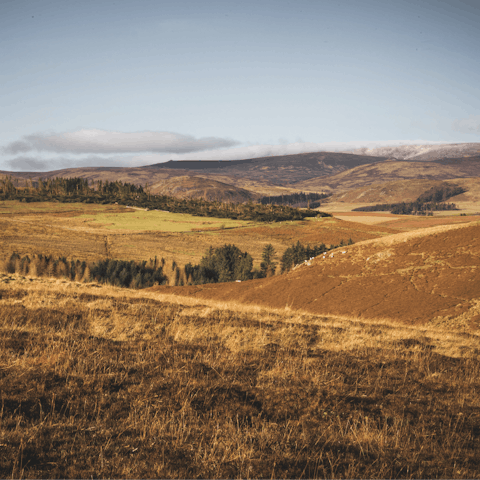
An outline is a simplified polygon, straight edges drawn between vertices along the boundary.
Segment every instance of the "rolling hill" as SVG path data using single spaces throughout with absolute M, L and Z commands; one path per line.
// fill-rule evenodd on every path
M 320 152 L 229 161 L 174 161 L 141 167 L 124 168 L 104 167 L 71 168 L 47 172 L 12 172 L 0 171 L 0 177 L 11 174 L 21 187 L 28 179 L 63 177 L 79 177 L 94 181 L 118 181 L 150 186 L 152 192 L 186 198 L 198 197 L 225 201 L 244 202 L 262 195 L 281 195 L 300 191 L 335 193 L 331 200 L 368 202 L 409 200 L 426 190 L 441 180 L 480 177 L 480 144 L 432 145 L 396 147 L 370 150 L 358 150 L 361 154 L 330 152 Z M 398 183 L 403 180 L 413 181 L 410 185 Z M 405 160 L 392 160 L 396 156 Z
M 225 201 L 237 203 L 243 203 L 252 200 L 257 200 L 260 196 L 250 191 L 208 178 L 203 178 L 191 176 L 178 176 L 156 182 L 150 188 L 151 193 L 159 195 L 164 195 L 187 199 L 194 198 L 201 198 L 208 201 Z
M 160 170 L 147 167 L 134 167 L 130 168 L 118 167 L 83 167 L 81 168 L 70 168 L 45 172 L 14 172 L 0 171 L 0 177 L 7 175 L 24 181 L 32 179 L 34 181 L 40 179 L 45 180 L 58 177 L 62 178 L 77 177 L 87 179 L 90 181 L 106 180 L 111 181 L 118 181 L 140 185 L 150 184 L 174 177 L 188 175 L 188 171 L 165 169 Z
M 409 179 L 396 181 L 380 183 L 376 183 L 357 188 L 353 188 L 348 190 L 333 194 L 327 201 L 331 202 L 362 203 L 376 203 L 380 204 L 384 203 L 413 202 L 422 194 L 431 188 L 440 186 L 444 180 Z M 466 189 L 465 193 L 450 198 L 448 201 L 455 203 L 461 207 L 466 204 L 480 203 L 480 177 L 473 178 L 455 178 L 445 180 L 449 183 L 457 185 Z M 477 209 L 480 210 L 480 204 Z
M 267 157 L 229 161 L 171 161 L 150 166 L 149 168 L 168 169 L 180 169 L 205 175 L 227 175 L 231 177 L 239 177 L 243 179 L 266 181 L 279 185 L 290 185 L 297 182 L 319 176 L 332 175 L 362 165 L 384 161 L 388 158 L 343 153 L 327 152 L 303 153 L 302 154 Z
M 480 323 L 480 221 L 459 225 L 433 227 L 362 242 L 348 247 L 342 247 L 298 267 L 286 275 L 280 275 L 265 279 L 245 282 L 181 287 L 153 287 L 150 291 L 223 301 L 235 301 L 240 304 L 259 305 L 273 308 L 298 310 L 321 315 L 344 315 L 372 319 L 389 319 L 408 324 L 421 324 L 425 323 L 479 329 Z
M 375 184 L 380 184 L 402 180 L 425 180 L 434 181 L 458 178 L 464 178 L 480 176 L 480 156 L 464 159 L 452 159 L 446 162 L 442 161 L 423 162 L 405 161 L 387 161 L 355 167 L 335 175 L 314 178 L 296 183 L 295 188 L 320 191 L 325 190 L 334 190 L 338 193 Z

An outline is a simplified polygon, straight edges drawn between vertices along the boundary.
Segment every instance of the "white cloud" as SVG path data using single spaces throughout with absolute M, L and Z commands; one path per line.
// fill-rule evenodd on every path
M 12 142 L 2 149 L 4 154 L 17 154 L 31 151 L 79 154 L 92 153 L 103 154 L 153 152 L 178 153 L 182 154 L 210 149 L 230 147 L 238 144 L 235 140 L 215 137 L 196 138 L 190 135 L 186 135 L 170 132 L 146 132 L 126 133 L 93 129 L 84 129 L 72 132 L 49 134 L 37 134 L 24 136 L 21 140 Z
M 452 126 L 454 130 L 459 132 L 466 133 L 480 134 L 480 115 L 470 115 L 468 118 L 458 119 L 454 121 Z

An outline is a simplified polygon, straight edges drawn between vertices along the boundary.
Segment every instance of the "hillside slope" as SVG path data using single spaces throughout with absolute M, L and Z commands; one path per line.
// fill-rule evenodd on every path
M 479 329 L 480 321 L 480 222 L 473 222 L 463 225 L 434 227 L 363 242 L 336 250 L 325 257 L 317 257 L 307 265 L 299 266 L 287 275 L 281 275 L 266 279 L 240 283 L 177 287 L 153 287 L 159 292 L 168 291 L 175 294 L 226 301 L 236 301 L 243 304 L 252 304 L 278 308 L 286 308 L 324 315 L 345 315 L 366 318 L 387 318 L 409 324 L 422 323 L 433 323 Z
M 193 174 L 212 175 L 227 175 L 231 177 L 239 177 L 245 179 L 270 182 L 280 185 L 287 185 L 315 177 L 333 175 L 357 166 L 385 161 L 387 157 L 378 157 L 332 152 L 315 152 L 309 153 L 229 161 L 171 161 L 150 166 L 160 169 L 180 169 L 187 170 Z
M 26 180 L 32 179 L 34 181 L 41 179 L 45 180 L 58 177 L 63 178 L 75 177 L 87 179 L 90 181 L 118 181 L 140 185 L 150 184 L 174 177 L 188 175 L 187 171 L 176 169 L 175 170 L 169 169 L 153 169 L 146 167 L 134 167 L 130 168 L 116 167 L 84 167 L 82 168 L 70 168 L 45 172 L 14 172 L 0 171 L 0 177 L 7 175 L 11 175 L 16 178 Z
M 152 185 L 150 189 L 152 194 L 172 196 L 183 199 L 200 198 L 209 201 L 224 201 L 239 203 L 256 200 L 260 196 L 241 188 L 211 179 L 192 176 L 180 176 L 163 180 Z
M 412 202 L 429 189 L 442 185 L 443 181 L 439 180 L 410 179 L 381 183 L 376 183 L 335 193 L 328 199 L 328 202 L 363 203 L 376 203 L 380 204 L 385 203 Z M 447 179 L 446 182 L 457 185 L 465 189 L 465 193 L 451 197 L 448 201 L 456 204 L 461 208 L 465 205 L 474 205 L 480 203 L 480 177 L 472 178 L 457 178 Z M 480 210 L 480 205 L 478 205 L 475 211 Z
M 297 183 L 293 186 L 300 189 L 317 190 L 335 190 L 339 192 L 344 192 L 350 189 L 388 182 L 395 182 L 401 180 L 420 179 L 433 181 L 460 178 L 475 177 L 480 176 L 480 156 L 456 161 L 454 159 L 444 162 L 387 161 L 355 167 L 332 176 L 314 178 Z

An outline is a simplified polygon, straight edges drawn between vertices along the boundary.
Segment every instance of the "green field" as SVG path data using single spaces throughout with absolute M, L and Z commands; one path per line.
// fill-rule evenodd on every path
M 88 223 L 92 225 L 100 225 L 104 228 L 112 230 L 156 231 L 169 232 L 184 232 L 234 228 L 250 226 L 254 226 L 258 223 L 251 221 L 236 220 L 208 217 L 200 217 L 187 214 L 174 213 L 159 211 L 154 211 L 132 210 L 131 212 L 119 213 L 102 213 L 91 215 L 82 215 L 76 218 L 83 219 Z

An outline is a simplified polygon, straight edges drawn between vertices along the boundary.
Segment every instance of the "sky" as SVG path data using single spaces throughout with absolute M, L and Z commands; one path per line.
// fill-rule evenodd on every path
M 173 160 L 227 160 L 316 151 L 343 151 L 360 147 L 411 144 L 480 142 L 480 0 L 51 0 L 0 0 L 0 171 L 45 171 L 71 167 L 96 166 L 142 166 Z

